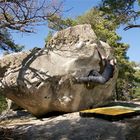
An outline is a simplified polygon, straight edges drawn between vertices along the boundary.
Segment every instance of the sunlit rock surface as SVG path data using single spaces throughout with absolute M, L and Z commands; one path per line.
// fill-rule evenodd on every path
M 40 116 L 52 111 L 73 112 L 81 110 L 106 104 L 112 96 L 116 81 L 117 75 L 117 69 L 115 65 L 113 76 L 104 84 L 80 84 L 75 82 L 77 77 L 83 76 L 87 76 L 91 70 L 95 70 L 100 73 L 102 73 L 105 67 L 104 58 L 109 59 L 113 59 L 113 50 L 109 45 L 104 42 L 98 40 L 95 34 L 90 25 L 84 24 L 86 25 L 78 25 L 74 27 L 68 28 L 56 33 L 48 43 L 44 49 L 33 49 L 32 51 L 26 52 L 14 53 L 6 56 L 0 59 L 0 92 L 20 106 L 36 116 Z

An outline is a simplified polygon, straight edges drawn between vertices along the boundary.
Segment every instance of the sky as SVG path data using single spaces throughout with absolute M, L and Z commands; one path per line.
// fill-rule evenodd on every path
M 45 43 L 44 39 L 47 37 L 48 31 L 47 25 L 45 26 L 36 27 L 36 33 L 31 34 L 15 32 L 12 32 L 13 39 L 17 44 L 24 45 L 26 50 L 32 49 L 34 47 L 44 47 Z M 130 45 L 130 47 L 127 54 L 129 58 L 130 61 L 140 62 L 140 28 L 132 29 L 125 31 L 122 29 L 125 27 L 121 26 L 117 31 L 117 32 L 122 38 L 122 42 L 126 43 Z M 70 9 L 71 9 L 70 11 L 66 12 L 64 12 L 64 16 L 66 17 L 70 17 L 74 18 L 80 15 L 81 15 L 93 7 L 100 3 L 100 0 L 65 0 L 64 7 L 64 11 Z

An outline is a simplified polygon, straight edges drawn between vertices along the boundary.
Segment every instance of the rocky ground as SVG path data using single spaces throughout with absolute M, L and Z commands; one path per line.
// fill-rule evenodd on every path
M 0 139 L 3 140 L 57 140 L 79 140 L 77 139 L 84 140 L 139 140 L 140 138 L 140 116 L 136 116 L 129 118 L 113 122 L 102 119 L 92 117 L 88 118 L 80 117 L 79 112 L 64 114 L 49 114 L 48 116 L 39 119 L 33 116 L 27 112 L 25 111 L 17 111 L 15 112 L 9 112 L 9 113 L 5 115 L 6 114 L 1 115 L 0 128 Z M 140 106 L 135 104 L 129 103 L 129 105 L 134 106 Z

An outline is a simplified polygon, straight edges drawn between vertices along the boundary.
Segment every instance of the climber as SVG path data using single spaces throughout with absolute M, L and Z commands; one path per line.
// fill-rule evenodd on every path
M 78 83 L 92 83 L 103 84 L 107 82 L 113 75 L 114 69 L 114 64 L 115 66 L 114 60 L 110 59 L 112 60 L 105 60 L 106 63 L 103 73 L 101 74 L 95 70 L 91 70 L 88 75 L 88 76 L 81 77 L 77 78 L 76 79 Z

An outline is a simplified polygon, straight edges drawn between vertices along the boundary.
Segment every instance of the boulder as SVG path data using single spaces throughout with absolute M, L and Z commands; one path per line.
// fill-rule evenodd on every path
M 106 81 L 104 84 L 85 82 L 87 83 L 78 83 L 77 80 L 78 77 L 86 77 L 93 70 L 97 72 L 98 74 L 102 74 L 106 66 L 104 59 L 108 60 L 114 59 L 113 55 L 113 51 L 111 47 L 106 43 L 99 40 L 92 29 L 90 25 L 86 24 L 84 25 L 79 25 L 65 29 L 56 33 L 48 43 L 45 48 L 41 49 L 36 48 L 28 52 L 23 52 L 15 53 L 7 55 L 0 59 L 0 93 L 4 95 L 13 101 L 18 105 L 27 110 L 31 113 L 37 116 L 40 116 L 52 111 L 69 112 L 73 112 L 94 107 L 103 105 L 109 102 L 112 96 L 116 81 L 117 77 L 117 68 L 114 64 L 114 69 L 112 75 Z

